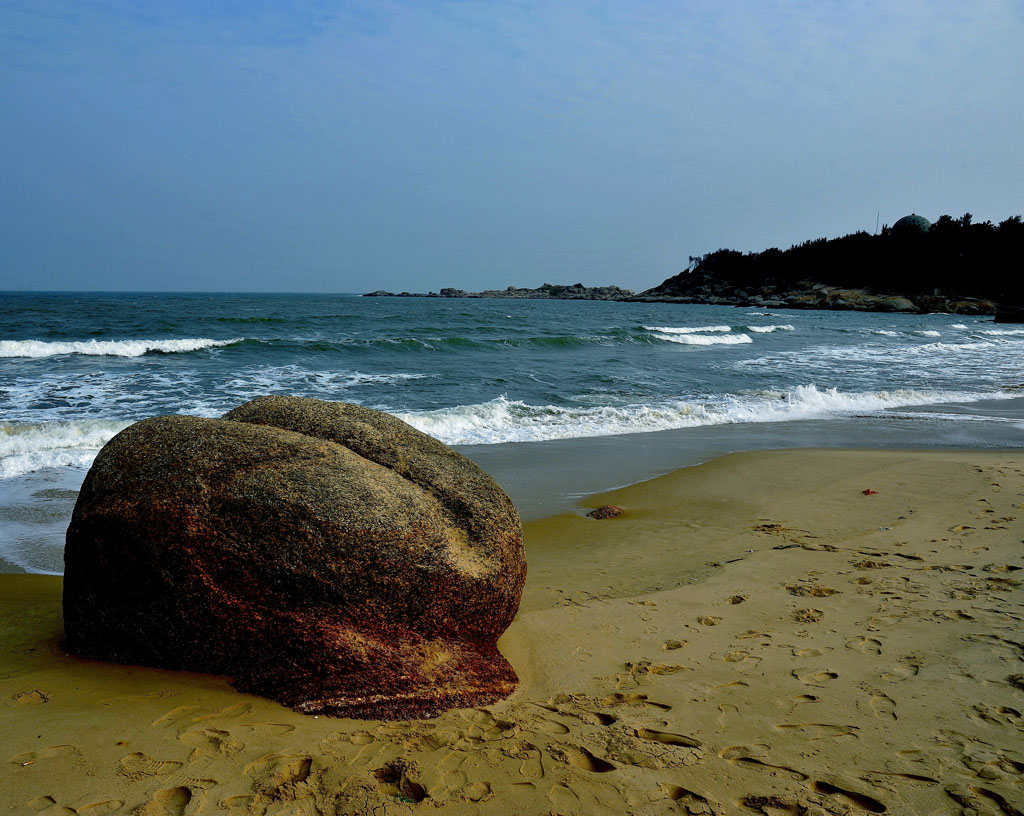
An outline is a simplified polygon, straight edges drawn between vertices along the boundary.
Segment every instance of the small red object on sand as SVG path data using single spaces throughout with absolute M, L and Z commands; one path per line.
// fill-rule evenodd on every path
M 863 495 L 874 495 L 878 492 L 874 490 L 869 488 L 862 491 Z

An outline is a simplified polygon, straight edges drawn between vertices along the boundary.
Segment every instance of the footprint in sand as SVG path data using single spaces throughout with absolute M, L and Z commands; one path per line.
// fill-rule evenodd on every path
M 528 779 L 535 780 L 543 779 L 544 774 L 542 753 L 538 747 L 531 743 L 522 740 L 514 749 L 503 749 L 502 753 L 506 756 L 520 761 L 519 775 Z
M 41 814 L 41 816 L 74 816 L 79 813 L 83 816 L 105 816 L 113 813 L 123 807 L 124 802 L 120 800 L 107 800 L 96 802 L 75 808 L 57 805 L 56 800 L 51 796 L 40 796 L 27 801 L 27 806 L 32 812 Z
M 190 763 L 203 759 L 210 759 L 219 756 L 229 757 L 245 749 L 245 744 L 232 738 L 228 731 L 212 728 L 199 730 L 189 731 L 179 736 L 179 740 L 193 749 L 189 757 Z
M 824 611 L 812 608 L 798 609 L 793 612 L 793 619 L 798 622 L 805 623 L 816 623 L 821 622 L 824 618 Z
M 722 658 L 725 662 L 734 663 L 758 663 L 763 659 L 744 650 L 733 650 L 726 653 Z
M 792 675 L 802 682 L 809 685 L 822 686 L 830 681 L 839 678 L 839 673 L 828 670 L 813 670 L 801 671 L 793 670 Z
M 695 748 L 701 747 L 701 743 L 693 738 L 675 733 L 658 731 L 645 728 L 640 728 L 635 731 L 637 737 L 644 740 L 656 742 L 668 745 Z
M 765 761 L 771 747 L 766 744 L 755 744 L 753 745 L 741 745 L 728 747 L 719 752 L 719 756 L 738 767 L 758 771 L 766 772 L 772 775 L 781 773 L 797 781 L 805 781 L 808 776 L 797 770 L 787 766 L 772 764 Z
M 192 800 L 192 793 L 189 788 L 180 786 L 157 791 L 149 802 L 134 811 L 132 816 L 182 816 Z
M 32 689 L 14 694 L 11 698 L 17 706 L 46 704 L 51 698 L 51 695 L 36 689 Z
M 556 761 L 579 769 L 594 773 L 604 773 L 616 770 L 615 766 L 605 760 L 595 756 L 585 748 L 568 743 L 559 743 L 549 746 L 548 751 Z
M 76 812 L 82 816 L 104 816 L 115 812 L 123 806 L 124 802 L 120 800 L 105 800 L 78 807 Z
M 296 755 L 288 754 L 269 754 L 251 763 L 244 769 L 244 773 L 252 779 L 257 790 L 266 790 L 271 791 L 288 784 L 293 784 L 305 781 L 309 777 L 312 761 L 310 755 L 300 754 Z
M 377 780 L 378 790 L 386 796 L 397 798 L 400 802 L 411 803 L 418 803 L 427 798 L 427 790 L 412 778 L 416 771 L 414 763 L 399 759 L 388 763 L 373 772 L 373 776 Z
M 181 762 L 170 760 L 163 761 L 157 760 L 144 753 L 136 752 L 122 757 L 118 764 L 117 773 L 132 781 L 136 781 L 150 777 L 166 777 L 183 767 Z
M 626 706 L 647 707 L 652 707 L 663 711 L 667 711 L 671 710 L 672 706 L 668 704 L 659 703 L 649 699 L 647 695 L 640 693 L 629 693 L 615 692 L 603 698 L 600 702 L 601 706 L 606 707 Z
M 883 803 L 867 795 L 840 787 L 824 781 L 816 781 L 810 786 L 814 792 L 832 797 L 840 803 L 856 810 L 863 810 L 873 813 L 884 813 L 887 809 Z
M 26 767 L 47 760 L 80 757 L 81 753 L 75 746 L 65 744 L 45 748 L 38 750 L 17 755 L 8 760 L 12 764 Z
M 720 812 L 720 807 L 700 794 L 678 785 L 663 782 L 660 787 L 662 792 L 683 811 L 689 814 L 714 814 Z
M 896 720 L 898 717 L 895 710 L 896 706 L 894 700 L 883 693 L 877 691 L 872 693 L 869 704 L 875 716 L 879 718 Z
M 857 736 L 858 726 L 823 723 L 797 723 L 795 724 L 776 724 L 775 728 L 797 734 L 799 736 L 806 737 L 812 740 L 848 736 Z
M 44 813 L 44 816 L 57 816 L 57 814 L 72 816 L 76 812 L 72 809 L 67 807 L 57 806 L 57 801 L 52 797 L 47 795 L 33 798 L 27 802 L 27 805 L 32 812 L 39 813 Z
M 485 781 L 477 781 L 468 784 L 462 788 L 461 793 L 466 800 L 471 802 L 478 803 L 487 800 L 493 796 L 493 791 L 491 785 Z
M 247 795 L 236 795 L 225 798 L 220 804 L 221 809 L 226 810 L 230 816 L 241 816 L 249 814 L 255 797 Z
M 846 648 L 856 651 L 863 654 L 870 654 L 879 655 L 882 651 L 882 643 L 877 639 L 864 636 L 856 636 L 847 641 Z
M 729 724 L 737 719 L 739 715 L 739 710 L 737 706 L 729 703 L 721 703 L 718 707 L 720 713 L 718 718 L 720 725 L 723 729 Z

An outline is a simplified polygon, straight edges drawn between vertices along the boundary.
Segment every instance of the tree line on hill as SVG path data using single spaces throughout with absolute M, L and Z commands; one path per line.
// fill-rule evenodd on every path
M 862 231 L 835 238 L 810 240 L 783 250 L 775 248 L 745 253 L 724 248 L 690 260 L 693 267 L 667 280 L 658 289 L 669 286 L 680 292 L 706 281 L 736 289 L 790 289 L 808 281 L 843 288 L 855 288 L 907 295 L 931 295 L 938 289 L 944 295 L 981 298 L 1018 303 L 1024 301 L 1024 222 L 1019 214 L 994 225 L 991 221 L 975 222 L 970 212 L 957 219 L 944 214 L 927 230 L 884 228 L 876 235 Z

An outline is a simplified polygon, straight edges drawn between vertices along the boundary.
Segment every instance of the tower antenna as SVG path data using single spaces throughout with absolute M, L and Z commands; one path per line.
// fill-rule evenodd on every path
M 878 233 L 880 214 L 880 209 L 876 214 L 876 224 L 875 235 L 879 234 Z

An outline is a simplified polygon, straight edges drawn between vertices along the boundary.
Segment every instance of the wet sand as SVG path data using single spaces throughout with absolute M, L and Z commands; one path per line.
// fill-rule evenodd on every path
M 510 699 L 482 709 L 450 712 L 435 720 L 386 723 L 304 717 L 269 701 L 238 693 L 222 678 L 106 664 L 66 656 L 61 650 L 60 578 L 50 576 L 0 575 L 0 702 L 4 734 L 0 768 L 0 801 L 13 812 L 104 814 L 522 813 L 1019 814 L 1024 800 L 1024 570 L 1024 453 L 806 450 L 736 454 L 585 501 L 587 508 L 610 502 L 627 510 L 619 519 L 596 521 L 573 512 L 526 524 L 529 576 L 518 618 L 499 644 L 521 676 L 521 687 Z

